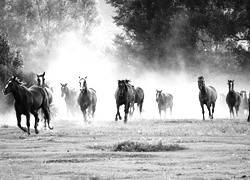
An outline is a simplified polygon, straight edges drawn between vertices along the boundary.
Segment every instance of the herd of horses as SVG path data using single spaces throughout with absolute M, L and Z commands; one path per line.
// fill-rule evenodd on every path
M 249 123 L 250 121 L 250 94 L 249 92 L 249 97 L 247 100 L 246 91 L 236 92 L 234 89 L 234 80 L 228 80 L 228 87 L 229 89 L 227 94 L 225 100 L 229 108 L 230 116 L 230 118 L 235 116 L 235 113 L 237 117 L 239 114 L 240 109 L 242 109 L 244 114 L 244 110 L 247 110 L 249 113 L 247 120 Z M 209 113 L 209 118 L 213 120 L 213 115 L 217 98 L 217 93 L 216 89 L 212 86 L 206 86 L 205 83 L 204 77 L 200 76 L 198 79 L 199 96 L 199 99 L 202 111 L 203 116 L 203 120 L 205 120 L 204 113 L 204 105 L 206 105 Z
M 18 127 L 29 135 L 30 133 L 30 112 L 35 118 L 35 133 L 38 134 L 39 112 L 43 115 L 45 128 L 48 124 L 49 130 L 54 128 L 50 125 L 51 115 L 50 108 L 53 102 L 53 94 L 52 90 L 45 82 L 45 71 L 43 74 L 37 75 L 37 84 L 35 84 L 29 88 L 25 87 L 24 83 L 19 80 L 17 76 L 13 76 L 8 80 L 7 84 L 3 90 L 3 94 L 6 95 L 12 93 L 15 101 L 14 106 L 16 113 L 17 123 Z M 87 76 L 84 78 L 79 77 L 80 91 L 75 90 L 68 87 L 67 84 L 61 84 L 61 97 L 64 97 L 68 114 L 77 115 L 81 110 L 85 123 L 90 123 L 89 119 L 94 117 L 97 101 L 97 95 L 96 90 L 87 86 Z M 145 93 L 141 87 L 136 87 L 131 84 L 130 80 L 124 79 L 126 80 L 118 80 L 118 85 L 115 91 L 115 98 L 117 110 L 115 117 L 115 121 L 121 120 L 122 118 L 120 114 L 120 106 L 124 105 L 124 123 L 127 123 L 128 115 L 133 116 L 135 108 L 133 104 L 137 104 L 140 115 L 142 111 Z M 204 105 L 206 105 L 209 113 L 209 118 L 213 119 L 216 101 L 218 96 L 215 88 L 211 86 L 206 86 L 205 83 L 204 77 L 198 77 L 199 99 L 202 111 L 203 119 L 205 121 L 205 115 Z M 240 107 L 244 103 L 250 112 L 250 96 L 247 100 L 246 93 L 239 93 L 234 91 L 234 80 L 228 80 L 229 91 L 226 97 L 226 102 L 230 111 L 230 117 L 234 116 L 234 108 L 237 116 L 238 115 Z M 168 107 L 170 110 L 170 114 L 172 114 L 173 102 L 173 97 L 171 94 L 162 92 L 162 90 L 156 90 L 156 100 L 158 107 L 160 118 L 161 116 L 161 111 L 165 111 L 165 119 L 166 117 L 166 111 Z M 21 115 L 26 115 L 26 124 L 27 128 L 21 126 Z M 247 121 L 250 122 L 250 113 Z

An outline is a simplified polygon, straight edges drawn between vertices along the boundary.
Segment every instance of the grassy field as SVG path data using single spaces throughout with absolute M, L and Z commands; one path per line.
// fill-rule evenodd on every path
M 40 134 L 36 135 L 32 126 L 31 136 L 28 136 L 17 127 L 3 124 L 0 129 L 0 179 L 89 179 L 93 180 L 110 179 L 250 179 L 250 124 L 244 119 L 218 119 L 202 121 L 197 119 L 169 119 L 165 120 L 153 119 L 141 119 L 129 120 L 127 125 L 121 121 L 115 122 L 114 120 L 106 121 L 95 121 L 91 124 L 85 125 L 82 120 L 64 120 L 60 119 L 53 122 L 54 130 L 40 130 Z M 134 146 L 135 144 L 143 146 L 149 153 L 137 147 L 137 151 L 132 148 L 128 151 L 122 151 L 128 146 Z M 166 147 L 174 146 L 178 148 L 159 150 L 159 146 Z M 123 145 L 121 149 L 117 148 L 121 144 Z

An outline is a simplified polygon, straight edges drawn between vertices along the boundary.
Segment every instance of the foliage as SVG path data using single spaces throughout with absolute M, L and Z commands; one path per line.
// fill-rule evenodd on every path
M 15 75 L 19 77 L 22 81 L 26 82 L 27 87 L 29 87 L 35 83 L 35 81 L 34 77 L 35 77 L 34 73 L 30 72 L 31 73 L 24 73 L 22 70 L 23 61 L 22 57 L 21 52 L 17 51 L 15 47 L 10 44 L 8 38 L 5 36 L 0 34 L 0 84 L 0 88 L 3 89 L 6 82 L 12 75 Z M 6 108 L 7 110 L 13 103 L 13 97 L 11 96 L 5 96 L 4 97 L 2 93 L 0 93 L 0 104 L 1 108 L 0 111 L 1 113 L 6 112 Z
M 225 0 L 218 1 L 208 0 L 195 1 L 193 0 L 142 0 L 130 1 L 106 0 L 106 2 L 111 4 L 116 10 L 117 15 L 114 16 L 114 22 L 124 30 L 124 34 L 119 35 L 114 42 L 117 48 L 117 54 L 124 54 L 118 57 L 126 61 L 130 62 L 140 57 L 152 65 L 156 64 L 159 67 L 177 68 L 181 66 L 192 67 L 201 67 L 204 63 L 199 59 L 204 53 L 208 52 L 215 58 L 211 61 L 216 63 L 216 59 L 228 59 L 228 63 L 239 71 L 244 70 L 246 63 L 250 64 L 249 59 L 249 50 L 242 51 L 239 45 L 244 41 L 249 47 L 250 35 L 250 2 L 246 0 L 231 1 Z M 235 67 L 235 60 L 238 63 Z M 125 56 L 127 53 L 132 55 Z M 227 58 L 230 53 L 230 59 Z
M 171 151 L 175 151 L 184 150 L 188 148 L 181 146 L 177 144 L 175 144 L 163 145 L 161 141 L 160 141 L 155 145 L 147 143 L 145 143 L 130 141 L 129 140 L 127 141 L 119 142 L 118 144 L 114 145 L 113 150 L 114 151 L 118 151 L 135 152 L 156 152 Z
M 4 33 L 8 36 L 10 43 L 22 50 L 24 56 L 25 62 L 32 61 L 35 56 L 38 60 L 46 62 L 42 64 L 45 65 L 53 47 L 58 45 L 60 39 L 63 39 L 66 32 L 73 31 L 78 34 L 79 40 L 87 42 L 93 28 L 100 23 L 99 14 L 97 8 L 97 0 L 20 0 L 13 1 L 9 0 L 6 0 L 0 2 L 0 32 Z

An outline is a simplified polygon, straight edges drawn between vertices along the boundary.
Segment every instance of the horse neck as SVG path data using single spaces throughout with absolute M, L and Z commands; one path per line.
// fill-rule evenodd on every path
M 204 83 L 204 87 L 203 85 L 202 89 L 199 90 L 203 93 L 206 93 L 208 88 Z
M 235 93 L 233 86 L 232 86 L 231 90 L 229 86 L 229 93 L 232 93 L 230 94 Z
M 13 91 L 12 92 L 13 96 L 15 100 L 15 101 L 19 102 L 22 101 L 23 97 L 21 94 L 21 92 L 25 91 L 25 88 L 21 86 L 15 85 L 17 86 L 15 90 Z
M 160 103 L 164 103 L 164 98 L 165 96 L 162 92 L 162 94 L 158 96 L 158 102 Z

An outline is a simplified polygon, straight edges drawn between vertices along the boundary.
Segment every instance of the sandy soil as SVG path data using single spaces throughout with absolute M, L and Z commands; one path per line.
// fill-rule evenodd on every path
M 15 126 L 1 125 L 0 132 L 0 179 L 90 179 L 94 180 L 105 179 L 250 179 L 250 124 L 242 119 L 219 119 L 203 121 L 194 119 L 162 120 L 154 119 L 150 120 L 142 119 L 130 120 L 125 126 L 122 121 L 114 122 L 113 120 L 107 121 L 96 121 L 89 125 L 85 125 L 81 120 L 57 120 L 53 122 L 54 130 L 41 130 L 39 135 L 35 135 L 33 127 L 30 136 L 28 136 Z M 126 140 L 151 143 L 152 144 L 162 141 L 163 144 L 178 144 L 187 148 L 186 150 L 170 152 L 116 152 L 112 151 L 112 147 L 117 143 Z

